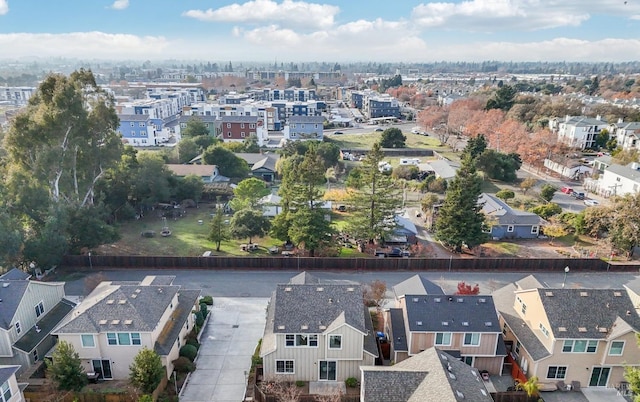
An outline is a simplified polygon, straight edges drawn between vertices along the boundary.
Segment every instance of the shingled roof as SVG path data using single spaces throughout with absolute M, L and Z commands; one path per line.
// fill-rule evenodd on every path
M 406 294 L 405 299 L 408 325 L 411 332 L 484 332 L 496 333 L 501 332 L 492 296 L 462 295 L 414 295 Z
M 396 298 L 403 298 L 406 294 L 419 295 L 444 295 L 444 291 L 440 286 L 429 280 L 424 275 L 417 274 L 397 284 L 393 288 Z

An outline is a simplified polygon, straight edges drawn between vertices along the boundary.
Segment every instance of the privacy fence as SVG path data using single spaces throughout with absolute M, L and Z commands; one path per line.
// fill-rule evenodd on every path
M 66 267 L 80 268 L 183 269 L 219 270 L 224 269 L 247 270 L 276 270 L 325 271 L 329 270 L 368 271 L 498 271 L 521 272 L 564 272 L 565 267 L 569 267 L 572 272 L 586 271 L 607 272 L 623 272 L 638 271 L 640 265 L 620 263 L 611 263 L 598 259 L 558 258 L 529 258 L 525 259 L 509 258 L 342 258 L 278 257 L 224 257 L 220 256 L 202 257 L 140 256 L 105 256 L 71 255 L 65 257 L 62 265 Z

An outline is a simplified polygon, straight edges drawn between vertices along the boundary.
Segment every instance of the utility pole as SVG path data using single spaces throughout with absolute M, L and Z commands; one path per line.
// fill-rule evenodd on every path
M 615 184 L 611 186 L 609 186 L 609 188 L 613 188 L 613 196 L 616 196 L 617 194 L 617 188 L 622 186 L 622 184 Z

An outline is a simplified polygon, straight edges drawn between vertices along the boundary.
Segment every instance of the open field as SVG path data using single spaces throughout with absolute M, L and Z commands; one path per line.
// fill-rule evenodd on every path
M 343 134 L 339 135 L 330 134 L 326 135 L 329 138 L 342 149 L 356 148 L 361 149 L 370 149 L 374 144 L 380 140 L 382 132 L 374 132 L 366 134 L 357 133 L 351 134 L 348 131 Z M 449 147 L 441 146 L 439 141 L 432 137 L 419 135 L 407 132 L 403 132 L 407 138 L 406 143 L 406 148 L 424 148 L 433 149 L 437 151 L 444 150 L 449 150 Z

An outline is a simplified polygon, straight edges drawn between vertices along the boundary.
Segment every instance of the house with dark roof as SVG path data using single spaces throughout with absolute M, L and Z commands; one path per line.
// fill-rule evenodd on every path
M 391 360 L 399 362 L 416 355 L 434 346 L 446 351 L 471 366 L 495 374 L 501 374 L 506 350 L 494 304 L 491 296 L 467 295 L 444 295 L 436 285 L 423 286 L 424 290 L 420 290 L 419 282 L 423 282 L 422 278 L 415 279 L 411 278 L 413 282 L 399 284 L 394 290 L 396 294 L 396 308 L 389 309 L 385 315 L 385 332 L 391 344 Z M 408 290 L 415 288 L 417 283 L 418 288 L 416 294 L 404 293 Z
M 289 117 L 289 124 L 283 129 L 284 137 L 287 141 L 292 140 L 312 140 L 323 141 L 324 117 L 318 116 L 297 115 Z
M 502 200 L 490 194 L 482 193 L 477 201 L 482 207 L 482 211 L 486 218 L 487 223 L 490 228 L 490 237 L 497 239 L 515 239 L 522 238 L 524 239 L 537 238 L 543 225 L 547 223 L 544 219 L 534 213 L 512 208 Z
M 640 318 L 626 289 L 589 289 L 547 288 L 531 276 L 517 282 L 509 284 L 493 293 L 511 362 L 519 366 L 522 373 L 528 377 L 537 376 L 541 382 L 553 382 L 562 381 L 569 384 L 576 380 L 584 387 L 614 387 L 624 380 L 624 369 L 626 365 L 637 365 L 640 361 L 640 350 L 636 344 L 636 335 L 640 328 Z
M 279 159 L 279 154 L 273 153 L 236 153 L 237 156 L 245 160 L 249 166 L 252 176 L 263 179 L 267 182 L 273 182 L 277 176 L 276 164 Z
M 266 379 L 280 378 L 289 381 L 326 381 L 338 384 L 350 377 L 359 378 L 361 366 L 373 365 L 378 354 L 371 317 L 363 302 L 361 285 L 318 281 L 313 275 L 304 273 L 293 278 L 290 283 L 278 285 L 272 296 L 267 309 L 267 320 L 261 346 L 260 355 L 263 359 L 264 375 Z
M 183 178 L 190 175 L 194 175 L 200 177 L 205 184 L 210 184 L 216 182 L 221 182 L 225 183 L 230 181 L 230 178 L 220 175 L 219 170 L 217 165 L 193 164 L 166 164 L 165 166 L 176 176 L 179 178 Z
M 173 370 L 173 361 L 179 357 L 179 349 L 186 344 L 185 338 L 194 326 L 194 316 L 193 311 L 198 309 L 199 290 L 188 290 L 172 284 L 175 276 L 148 276 L 139 282 L 103 282 L 88 296 L 83 300 L 66 320 L 52 332 L 60 339 L 69 342 L 78 353 L 86 372 L 98 373 L 100 379 L 109 380 L 127 379 L 129 375 L 129 367 L 137 353 L 144 347 L 154 350 L 159 354 L 169 376 Z
M 5 402 L 21 402 L 25 401 L 20 384 L 17 383 L 16 374 L 20 367 L 18 366 L 4 366 L 0 365 L 0 401 Z M 21 385 L 26 386 L 26 383 Z
M 493 400 L 478 370 L 462 362 L 456 357 L 434 346 L 416 355 L 392 366 L 373 366 L 361 367 L 361 389 L 360 402 L 421 402 L 425 401 L 456 402 L 463 400 L 468 400 L 476 402 L 492 402 Z
M 55 344 L 56 340 L 50 333 L 67 314 L 71 311 L 75 304 L 65 299 L 64 283 L 42 282 L 28 279 L 32 276 L 14 268 L 0 277 L 0 365 L 19 365 L 18 375 L 36 363 L 42 360 Z

